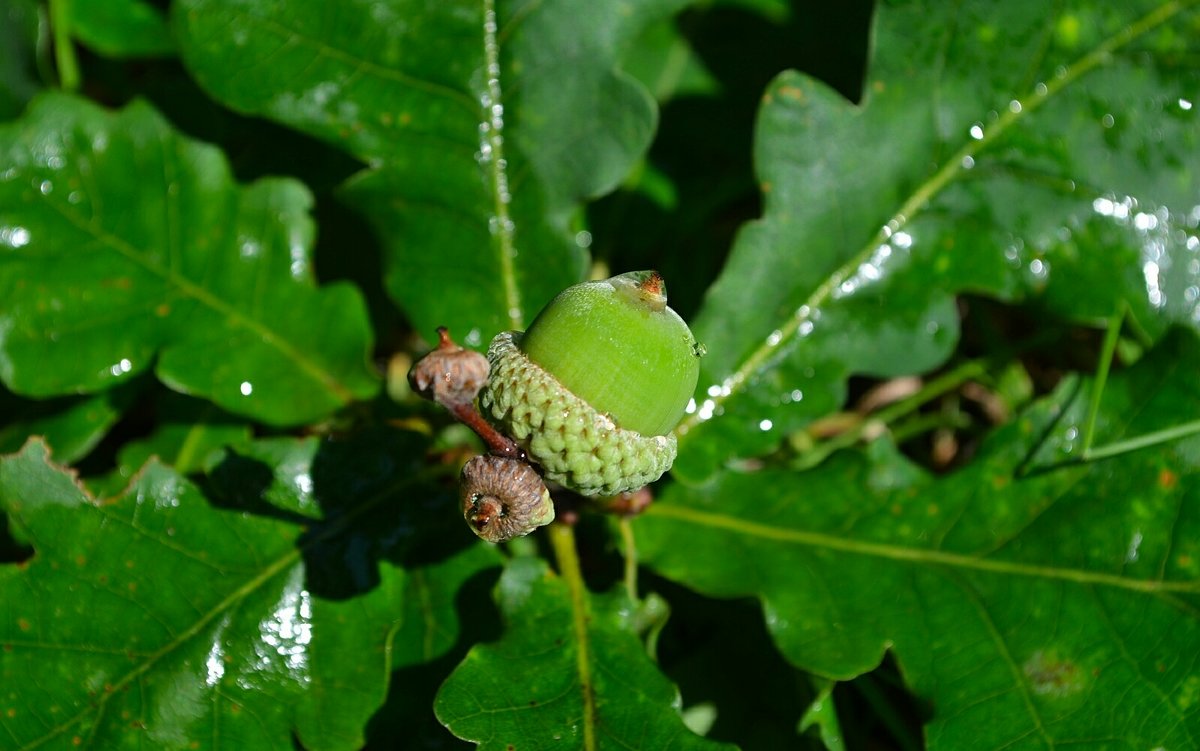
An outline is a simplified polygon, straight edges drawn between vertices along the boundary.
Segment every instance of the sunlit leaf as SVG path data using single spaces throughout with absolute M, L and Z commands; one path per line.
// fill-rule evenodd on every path
M 764 217 L 745 228 L 693 327 L 708 349 L 692 414 L 684 420 L 677 473 L 697 480 L 732 456 L 753 456 L 777 444 L 781 436 L 842 405 L 848 374 L 892 375 L 923 372 L 943 362 L 958 340 L 957 292 L 973 292 L 1032 303 L 1070 320 L 1101 321 L 1127 302 L 1143 328 L 1155 334 L 1171 321 L 1200 322 L 1200 214 L 1194 164 L 1200 145 L 1200 113 L 1191 103 L 1200 78 L 1191 44 L 1200 28 L 1194 1 L 1121 3 L 1078 2 L 1056 7 L 1041 2 L 936 4 L 884 3 L 879 6 L 862 104 L 851 104 L 819 82 L 791 72 L 779 76 L 764 96 L 755 144 L 757 169 L 766 204 Z
M 18 394 L 41 397 L 106 389 L 150 368 L 173 389 L 210 399 L 228 411 L 273 423 L 293 424 L 318 418 L 353 400 L 370 396 L 378 388 L 367 362 L 371 341 L 361 296 L 347 285 L 314 286 L 310 264 L 312 227 L 309 192 L 295 182 L 270 178 L 242 188 L 232 181 L 223 157 L 215 150 L 179 136 L 145 104 L 135 104 L 115 115 L 70 96 L 52 95 L 39 99 L 21 120 L 0 129 L 0 295 L 0 377 Z
M 453 612 L 424 610 L 425 593 L 410 589 L 410 573 L 436 561 L 442 572 L 491 566 L 491 556 L 469 552 L 474 538 L 457 524 L 462 536 L 432 535 L 442 517 L 426 510 L 433 501 L 445 510 L 445 497 L 431 491 L 412 470 L 421 443 L 404 434 L 391 433 L 344 449 L 324 441 L 291 441 L 249 450 L 214 467 L 215 486 L 235 488 L 238 496 L 216 491 L 217 508 L 193 485 L 162 465 L 150 463 L 122 496 L 101 503 L 88 495 L 65 471 L 49 463 L 43 444 L 32 442 L 21 454 L 0 461 L 0 505 L 35 551 L 28 563 L 0 567 L 0 685 L 4 686 L 0 724 L 13 747 L 60 746 L 184 748 L 194 740 L 215 748 L 292 748 L 293 732 L 308 749 L 360 748 L 366 720 L 382 702 L 392 664 L 391 645 L 396 633 L 419 633 L 434 622 L 452 638 L 457 626 Z M 407 624 L 408 613 L 423 614 L 425 624 Z M 445 648 L 441 635 L 423 659 Z M 260 459 L 265 456 L 291 457 L 270 466 Z M 361 461 L 341 461 L 351 450 Z
M 1200 439 L 1194 437 L 1079 464 L 1088 386 L 1071 380 L 995 436 L 969 467 L 940 480 L 915 469 L 881 440 L 867 457 L 841 455 L 808 473 L 779 470 L 725 474 L 703 489 L 674 488 L 635 525 L 640 553 L 652 568 L 703 592 L 722 597 L 759 597 L 769 629 L 782 652 L 799 667 L 833 678 L 847 679 L 873 669 L 890 648 L 911 688 L 933 705 L 928 734 L 930 749 L 1048 748 L 1108 743 L 1117 748 L 1191 748 L 1200 736 L 1193 659 L 1200 651 Z M 1192 332 L 1178 332 L 1138 365 L 1108 383 L 1098 424 L 1098 442 L 1109 443 L 1200 419 L 1200 343 Z
M 552 295 L 583 276 L 586 239 L 577 241 L 572 220 L 580 201 L 614 188 L 648 144 L 655 121 L 653 102 L 641 86 L 615 69 L 619 52 L 646 24 L 683 5 L 682 0 L 661 0 L 631 4 L 607 0 L 592 3 L 550 2 L 404 1 L 330 6 L 317 0 L 232 2 L 228 0 L 184 0 L 174 14 L 186 65 L 214 95 L 239 110 L 265 115 L 343 147 L 372 166 L 349 184 L 345 197 L 368 216 L 387 247 L 387 288 L 427 339 L 437 325 L 446 325 L 477 347 L 501 329 L 521 328 Z

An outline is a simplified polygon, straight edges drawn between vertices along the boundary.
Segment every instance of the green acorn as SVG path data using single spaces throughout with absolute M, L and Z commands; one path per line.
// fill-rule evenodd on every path
M 615 495 L 653 482 L 669 469 L 676 455 L 676 438 L 670 433 L 681 418 L 697 383 L 700 350 L 685 322 L 668 306 L 665 285 L 657 272 L 641 271 L 574 286 L 563 291 L 540 312 L 526 332 L 505 332 L 493 339 L 487 355 L 492 370 L 479 398 L 484 411 L 501 429 L 517 441 L 543 469 L 547 478 L 585 495 Z

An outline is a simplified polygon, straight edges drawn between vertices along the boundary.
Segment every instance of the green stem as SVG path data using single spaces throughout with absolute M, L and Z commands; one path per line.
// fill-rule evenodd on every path
M 872 425 L 887 424 L 914 411 L 930 401 L 956 389 L 965 382 L 985 376 L 992 357 L 968 361 L 929 381 L 914 394 L 881 409 L 869 418 L 863 420 L 854 427 L 819 444 L 800 458 L 798 468 L 805 469 L 818 465 L 834 452 L 858 444 Z
M 79 90 L 81 78 L 71 35 L 71 0 L 50 0 L 50 12 L 56 63 L 60 88 L 68 93 Z
M 624 583 L 627 595 L 631 603 L 637 603 L 638 599 L 637 569 L 638 565 L 638 559 L 634 532 L 630 517 L 624 516 L 618 518 L 618 528 L 620 533 L 624 555 Z
M 549 526 L 549 536 L 555 555 L 560 575 L 567 584 L 570 593 L 577 654 L 577 665 L 583 704 L 583 747 L 585 751 L 594 751 L 597 747 L 595 693 L 591 671 L 590 640 L 588 629 L 590 617 L 587 604 L 587 591 L 580 567 L 573 527 L 562 523 L 554 523 Z
M 1105 386 L 1126 312 L 1126 305 L 1122 302 L 1118 307 L 1117 312 L 1110 318 L 1091 391 L 1089 407 L 1083 434 L 1082 451 L 1085 458 L 1090 452 L 1103 391 Z
M 1135 451 L 1148 447 L 1185 438 L 1200 433 L 1200 421 L 1191 421 L 1176 426 L 1094 448 L 1089 449 L 1083 454 L 1078 463 L 1085 463 L 1113 457 L 1121 454 Z
M 940 429 L 962 430 L 970 426 L 970 419 L 960 412 L 949 414 L 940 414 L 918 415 L 891 428 L 890 432 L 894 442 L 899 445 L 918 436 Z
M 524 321 L 520 292 L 517 284 L 514 258 L 517 254 L 514 241 L 515 225 L 509 213 L 511 196 L 503 145 L 504 110 L 500 78 L 500 50 L 497 36 L 498 24 L 494 0 L 483 0 L 484 24 L 485 86 L 481 127 L 483 138 L 481 143 L 480 160 L 485 167 L 490 184 L 494 213 L 491 219 L 498 264 L 504 291 L 508 324 L 513 329 L 523 329 Z

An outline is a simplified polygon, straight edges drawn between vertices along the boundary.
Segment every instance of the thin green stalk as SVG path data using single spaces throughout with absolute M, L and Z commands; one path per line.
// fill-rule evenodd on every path
M 1083 434 L 1082 456 L 1089 457 L 1102 395 L 1110 370 L 1126 311 L 1126 305 L 1122 302 L 1118 307 L 1117 312 L 1110 318 L 1091 391 L 1089 407 Z
M 497 37 L 498 23 L 494 0 L 484 0 L 483 44 L 486 70 L 485 91 L 481 101 L 483 108 L 481 162 L 487 168 L 493 206 L 494 242 L 500 274 L 504 289 L 507 316 L 510 328 L 519 329 L 524 325 L 521 296 L 516 278 L 515 259 L 517 252 L 515 246 L 515 225 L 508 210 L 511 198 L 502 131 L 504 126 L 504 110 L 501 83 L 500 45 Z
M 1090 449 L 1080 459 L 1078 463 L 1085 463 L 1113 457 L 1121 454 L 1135 451 L 1152 446 L 1185 438 L 1200 433 L 1200 421 L 1191 421 L 1176 426 Z
M 630 517 L 622 516 L 618 518 L 618 527 L 621 537 L 624 556 L 624 584 L 627 595 L 631 603 L 636 603 L 638 599 L 638 592 L 637 575 L 638 559 L 634 532 Z
M 591 671 L 590 638 L 588 630 L 589 615 L 587 604 L 587 588 L 581 573 L 573 526 L 561 523 L 554 523 L 549 526 L 549 536 L 560 574 L 567 584 L 571 598 L 574 632 L 577 651 L 577 667 L 583 703 L 583 747 L 585 751 L 594 751 L 597 747 L 595 693 Z
M 940 429 L 962 430 L 970 426 L 970 419 L 959 411 L 952 414 L 938 414 L 918 415 L 894 426 L 890 430 L 893 441 L 899 445 L 918 436 Z
M 833 453 L 859 443 L 872 425 L 888 424 L 915 411 L 930 401 L 956 389 L 964 383 L 981 377 L 987 373 L 987 366 L 992 358 L 983 358 L 966 362 L 929 381 L 914 394 L 885 407 L 848 430 L 820 443 L 800 458 L 799 467 L 806 468 L 816 466 Z
M 71 0 L 50 0 L 50 13 L 56 64 L 60 88 L 68 93 L 79 90 L 81 78 L 71 34 Z

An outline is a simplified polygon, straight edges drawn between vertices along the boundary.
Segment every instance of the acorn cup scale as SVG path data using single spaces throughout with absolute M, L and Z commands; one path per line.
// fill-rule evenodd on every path
M 487 353 L 491 371 L 479 398 L 482 409 L 501 430 L 518 442 L 543 469 L 547 478 L 585 495 L 615 495 L 653 482 L 669 469 L 676 455 L 676 439 L 670 432 L 682 416 L 697 383 L 700 350 L 686 324 L 667 304 L 665 284 L 656 271 L 630 272 L 607 280 L 578 284 L 563 291 L 540 312 L 526 332 L 503 332 L 493 340 Z

